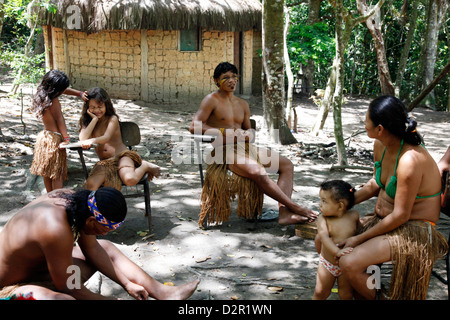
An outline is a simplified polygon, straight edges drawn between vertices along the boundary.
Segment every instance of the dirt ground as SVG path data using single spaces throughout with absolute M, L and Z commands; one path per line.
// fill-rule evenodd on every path
M 178 285 L 199 277 L 201 281 L 191 300 L 310 300 L 313 294 L 318 257 L 312 240 L 296 237 L 294 226 L 281 226 L 274 221 L 254 223 L 240 219 L 233 213 L 229 222 L 203 230 L 197 226 L 201 187 L 197 164 L 193 163 L 194 155 L 184 148 L 181 165 L 173 161 L 172 152 L 183 142 L 193 146 L 187 129 L 200 101 L 184 106 L 166 106 L 114 99 L 114 104 L 121 120 L 137 122 L 141 129 L 142 140 L 137 149 L 142 157 L 164 168 L 163 175 L 151 183 L 151 198 L 153 230 L 149 232 L 142 198 L 127 200 L 129 213 L 123 226 L 105 237 L 113 242 L 128 256 L 157 280 Z M 345 179 L 358 188 L 371 177 L 372 172 L 363 167 L 372 167 L 372 142 L 364 133 L 353 135 L 364 129 L 363 120 L 369 100 L 349 98 L 343 109 L 344 136 L 351 139 L 346 140 L 350 164 L 363 168 L 341 171 L 329 170 L 337 160 L 333 148 L 317 147 L 334 141 L 331 115 L 327 121 L 324 130 L 319 136 L 313 136 L 309 131 L 317 113 L 317 108 L 308 98 L 295 97 L 295 105 L 299 118 L 299 132 L 294 134 L 299 143 L 288 146 L 272 145 L 263 130 L 258 130 L 257 144 L 273 148 L 290 159 L 295 165 L 295 183 L 293 199 L 299 203 L 314 210 L 318 210 L 318 184 L 325 179 Z M 29 170 L 33 156 L 33 147 L 37 133 L 42 129 L 42 125 L 30 112 L 32 88 L 25 88 L 23 100 L 23 124 L 21 120 L 21 98 L 8 98 L 6 94 L 10 86 L 4 77 L 0 85 L 0 126 L 3 134 L 0 138 L 0 230 L 11 216 L 20 208 L 45 192 L 42 178 L 30 175 Z M 435 160 L 440 160 L 450 142 L 450 114 L 418 108 L 413 113 L 417 119 L 420 132 L 424 135 L 427 148 Z M 64 115 L 71 136 L 76 137 L 82 101 L 65 95 L 61 100 Z M 68 156 L 69 179 L 64 186 L 71 188 L 82 187 L 85 180 L 77 152 L 70 151 Z M 94 290 L 99 290 L 101 294 L 130 299 L 120 286 L 97 274 L 89 285 Z M 446 287 L 432 276 L 428 300 L 447 300 Z M 247 97 L 258 129 L 262 127 L 262 110 L 260 98 Z M 363 215 L 372 212 L 374 200 L 354 207 Z M 450 220 L 444 215 L 439 222 L 439 229 L 448 237 Z M 266 196 L 264 208 L 277 210 L 277 203 Z M 96 158 L 92 152 L 87 152 L 88 166 L 92 166 Z M 439 274 L 443 272 L 444 263 L 440 260 L 435 267 Z M 388 281 L 389 266 L 383 273 L 383 281 Z M 334 291 L 329 299 L 339 299 Z

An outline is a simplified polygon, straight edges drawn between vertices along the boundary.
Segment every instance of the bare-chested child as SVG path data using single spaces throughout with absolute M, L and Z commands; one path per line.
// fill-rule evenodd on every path
M 218 90 L 208 95 L 203 99 L 197 112 L 194 116 L 189 131 L 194 134 L 208 134 L 218 136 L 212 145 L 216 147 L 221 144 L 233 144 L 237 141 L 252 141 L 255 133 L 251 128 L 249 106 L 246 101 L 234 95 L 238 80 L 238 71 L 235 66 L 227 62 L 222 62 L 216 67 L 213 77 Z M 293 163 L 288 159 L 277 154 L 273 151 L 258 149 L 261 158 L 277 159 L 277 164 L 270 162 L 262 162 L 262 166 L 246 155 L 236 154 L 234 161 L 227 161 L 228 169 L 236 174 L 253 180 L 264 193 L 279 202 L 279 224 L 293 224 L 308 221 L 313 221 L 318 217 L 316 213 L 295 203 L 291 199 L 293 188 Z M 266 169 L 270 170 L 274 168 L 275 173 L 280 174 L 277 184 L 268 177 Z
M 104 187 L 96 191 L 82 189 L 77 191 L 66 189 L 55 190 L 36 199 L 17 212 L 6 224 L 0 234 L 0 298 L 19 298 L 24 295 L 37 300 L 88 300 L 113 299 L 90 291 L 83 284 L 97 271 L 119 284 L 135 299 L 144 300 L 150 297 L 157 299 L 185 299 L 192 295 L 199 282 L 198 280 L 179 286 L 167 286 L 151 277 L 121 252 L 114 244 L 107 240 L 97 240 L 96 236 L 103 235 L 120 227 L 126 216 L 127 210 L 126 201 L 121 193 L 113 188 Z
M 73 95 L 81 97 L 83 100 L 87 100 L 86 92 L 83 92 L 69 88 L 69 79 L 64 73 L 58 70 L 51 70 L 45 74 L 41 83 L 38 87 L 36 93 L 33 98 L 33 110 L 38 118 L 41 119 L 44 125 L 44 130 L 39 133 L 36 140 L 33 162 L 30 171 L 33 174 L 42 176 L 47 192 L 64 187 L 63 184 L 67 177 L 67 158 L 65 149 L 60 149 L 59 145 L 63 143 L 69 143 L 70 139 L 67 130 L 65 122 L 61 109 L 61 105 L 58 98 L 63 94 Z
M 119 120 L 109 96 L 105 90 L 101 88 L 93 88 L 88 91 L 88 100 L 83 107 L 82 114 L 80 121 L 80 129 L 79 138 L 83 148 L 90 148 L 93 144 L 97 144 L 95 150 L 101 161 L 96 164 L 92 170 L 86 182 L 86 188 L 90 190 L 97 190 L 101 185 L 112 187 L 121 190 L 122 182 L 128 186 L 133 186 L 137 184 L 143 176 L 147 173 L 150 180 L 159 176 L 161 171 L 160 167 L 141 159 L 137 153 L 129 150 L 122 141 Z
M 330 294 L 334 284 L 337 278 L 339 298 L 342 300 L 352 299 L 353 295 L 352 288 L 345 277 L 341 272 L 338 263 L 340 257 L 351 252 L 352 248 L 348 247 L 344 249 L 340 249 L 337 244 L 346 239 L 356 234 L 361 226 L 358 211 L 350 210 L 353 206 L 355 201 L 355 189 L 349 184 L 341 180 L 324 181 L 320 186 L 320 208 L 321 214 L 317 220 L 318 234 L 319 253 L 320 255 L 319 265 L 317 271 L 315 292 L 313 298 L 315 300 L 326 300 Z

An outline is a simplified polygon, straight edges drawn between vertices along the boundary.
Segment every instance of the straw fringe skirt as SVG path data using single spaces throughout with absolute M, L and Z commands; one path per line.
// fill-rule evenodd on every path
M 391 300 L 425 300 L 427 295 L 428 286 L 434 262 L 444 256 L 448 250 L 448 246 L 445 237 L 432 225 L 428 222 L 419 220 L 411 220 L 387 234 L 391 249 L 391 258 L 393 263 L 393 267 L 389 291 L 389 296 Z M 367 221 L 363 230 L 367 230 L 382 220 L 375 215 Z
M 235 174 L 228 170 L 226 160 L 226 155 L 232 153 L 240 155 L 245 155 L 254 160 L 258 161 L 256 147 L 249 143 L 239 143 L 232 145 L 224 145 L 222 149 L 216 149 L 210 154 L 212 158 L 216 157 L 215 151 L 218 151 L 218 162 L 209 163 L 206 171 L 204 184 L 201 196 L 201 208 L 199 216 L 199 227 L 203 226 L 205 219 L 211 223 L 219 224 L 225 221 L 228 221 L 231 213 L 231 201 L 238 197 L 237 216 L 247 219 L 253 219 L 256 213 L 260 217 L 262 210 L 264 195 L 255 182 L 247 178 Z
M 118 161 L 123 157 L 129 157 L 134 163 L 135 167 L 139 167 L 142 163 L 142 160 L 138 153 L 134 151 L 125 150 L 117 155 L 108 159 L 102 160 L 96 163 L 89 175 L 90 176 L 101 174 L 105 174 L 105 181 L 103 185 L 106 187 L 111 187 L 121 191 L 122 185 L 122 180 L 120 179 L 119 172 Z
M 46 130 L 42 130 L 37 136 L 33 160 L 30 170 L 31 174 L 37 175 L 54 180 L 61 177 L 65 180 L 67 180 L 67 155 L 65 149 L 59 149 L 59 144 L 64 141 L 61 134 Z

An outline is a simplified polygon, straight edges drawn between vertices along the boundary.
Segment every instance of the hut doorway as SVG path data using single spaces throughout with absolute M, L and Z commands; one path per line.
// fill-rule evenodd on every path
M 243 71 L 243 32 L 234 32 L 234 65 L 237 67 L 242 79 Z M 241 94 L 244 92 L 243 87 L 243 81 L 239 81 L 238 84 L 237 93 Z

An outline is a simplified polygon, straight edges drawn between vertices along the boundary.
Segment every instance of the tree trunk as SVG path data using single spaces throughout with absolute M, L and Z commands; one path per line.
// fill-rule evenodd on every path
M 399 62 L 399 64 L 396 76 L 395 87 L 395 96 L 402 97 L 401 87 L 403 80 L 404 74 L 406 67 L 415 31 L 417 22 L 419 0 L 413 0 L 410 18 L 409 21 L 409 26 L 408 31 Z M 401 16 L 406 20 L 407 13 L 406 12 Z
M 309 96 L 313 94 L 314 90 L 314 61 L 309 59 L 304 67 L 304 76 L 305 82 L 304 80 L 305 93 Z M 313 25 L 320 21 L 320 7 L 323 0 L 309 0 L 309 9 L 307 23 L 309 25 Z
M 283 35 L 284 17 L 284 0 L 263 0 L 262 43 L 263 50 L 262 51 L 263 74 L 262 85 L 264 117 L 267 128 L 273 141 L 284 145 L 297 142 L 290 130 L 286 121 L 284 78 L 284 39 Z
M 381 25 L 380 8 L 378 8 L 370 18 L 365 21 L 365 23 L 374 40 L 376 55 L 379 79 L 381 88 L 381 93 L 385 95 L 395 95 L 395 90 L 391 80 L 385 50 L 384 40 L 381 31 Z M 357 0 L 357 6 L 359 11 L 362 15 L 366 15 L 369 11 L 369 7 L 366 2 L 366 0 Z
M 287 96 L 286 102 L 287 122 L 288 126 L 293 132 L 297 132 L 297 116 L 295 108 L 293 106 L 293 96 L 294 78 L 290 62 L 289 54 L 286 41 L 289 28 L 290 24 L 290 16 L 289 9 L 285 6 L 285 15 L 284 38 L 284 52 L 285 70 L 288 81 Z
M 438 33 L 444 19 L 448 4 L 447 0 L 429 0 L 427 15 L 427 24 L 422 53 L 421 64 L 422 62 L 422 68 L 418 78 L 419 88 L 422 90 L 430 84 L 434 77 L 434 71 L 437 53 Z M 434 110 L 436 110 L 436 102 L 433 90 L 428 95 L 425 101 L 425 105 L 429 106 Z
M 412 103 L 408 106 L 408 111 L 410 111 L 420 103 L 434 88 L 450 71 L 450 62 L 447 63 L 447 64 L 436 78 L 420 93 L 418 97 L 416 97 Z
M 356 25 L 363 22 L 371 16 L 384 2 L 384 0 L 380 0 L 375 7 L 371 9 L 368 13 L 357 18 L 353 18 L 346 8 L 344 7 L 343 0 L 329 0 L 335 10 L 336 22 L 336 54 L 325 92 L 324 98 L 313 128 L 313 132 L 317 135 L 319 131 L 323 128 L 329 109 L 333 107 L 334 130 L 337 148 L 338 158 L 339 165 L 347 165 L 347 160 L 343 135 L 341 112 L 343 100 L 344 68 L 345 51 L 352 32 Z

